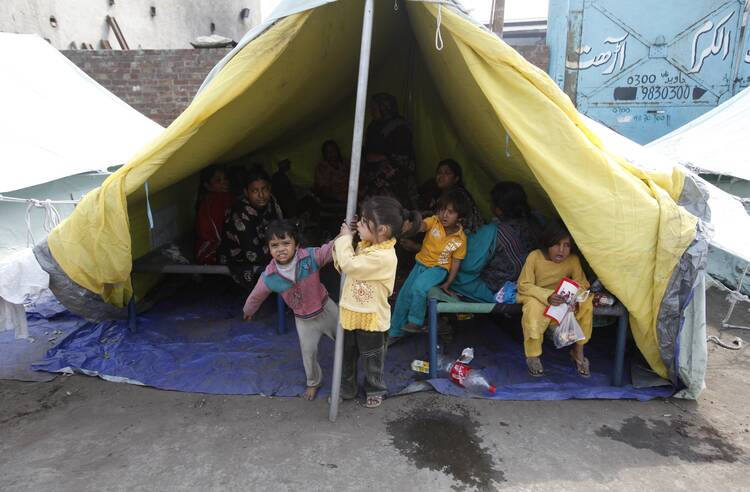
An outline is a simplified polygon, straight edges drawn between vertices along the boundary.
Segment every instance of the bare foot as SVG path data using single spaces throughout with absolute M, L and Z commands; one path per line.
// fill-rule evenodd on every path
M 318 391 L 319 387 L 317 386 L 307 386 L 303 395 L 303 399 L 310 401 L 314 400 Z
M 533 377 L 540 377 L 544 375 L 544 370 L 541 361 L 539 357 L 526 357 L 527 366 L 529 374 Z

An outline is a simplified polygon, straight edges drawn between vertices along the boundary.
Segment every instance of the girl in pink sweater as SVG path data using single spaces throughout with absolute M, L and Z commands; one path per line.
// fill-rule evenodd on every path
M 303 397 L 307 400 L 313 400 L 322 382 L 322 372 L 317 355 L 319 340 L 324 335 L 334 340 L 338 317 L 338 307 L 328 296 L 328 292 L 320 280 L 320 269 L 332 261 L 332 241 L 318 248 L 300 248 L 298 227 L 290 220 L 278 220 L 270 223 L 266 233 L 269 251 L 272 258 L 245 302 L 243 310 L 245 320 L 249 321 L 272 291 L 278 293 L 294 313 L 306 377 L 306 389 Z

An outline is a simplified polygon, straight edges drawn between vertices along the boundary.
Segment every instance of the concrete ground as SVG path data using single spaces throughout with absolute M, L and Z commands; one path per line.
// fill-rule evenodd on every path
M 517 402 L 454 399 L 431 392 L 391 399 L 373 411 L 348 402 L 342 405 L 338 423 L 329 423 L 325 401 L 306 402 L 295 398 L 232 397 L 179 393 L 108 382 L 87 376 L 60 377 L 49 383 L 0 382 L 0 490 L 368 490 L 495 490 L 750 490 L 750 360 L 747 346 L 733 352 L 710 343 L 707 388 L 698 400 Z M 722 293 L 709 290 L 709 334 L 718 334 L 718 321 L 726 311 Z M 750 332 L 724 331 L 721 337 L 730 341 L 737 334 L 750 343 Z M 743 305 L 735 318 L 750 326 L 749 305 Z

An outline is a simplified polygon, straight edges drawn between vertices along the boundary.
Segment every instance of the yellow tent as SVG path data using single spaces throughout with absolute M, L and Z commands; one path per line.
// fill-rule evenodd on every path
M 412 126 L 420 178 L 428 177 L 439 159 L 450 156 L 465 164 L 467 185 L 485 208 L 489 189 L 496 180 L 507 179 L 522 182 L 536 207 L 560 214 L 595 273 L 630 311 L 632 334 L 647 362 L 660 376 L 679 380 L 673 369 L 676 341 L 687 300 L 674 294 L 675 283 L 693 285 L 697 273 L 677 268 L 695 238 L 698 219 L 678 205 L 686 176 L 676 169 L 672 174 L 646 173 L 607 151 L 583 121 L 569 99 L 551 79 L 491 33 L 467 17 L 451 2 L 376 2 L 369 91 L 394 93 Z M 132 295 L 131 261 L 147 253 L 155 240 L 147 222 L 146 197 L 157 219 L 168 222 L 168 230 L 175 234 L 190 229 L 196 173 L 209 164 L 250 159 L 268 164 L 288 156 L 294 164 L 291 177 L 300 182 L 310 182 L 320 143 L 331 136 L 343 143 L 350 142 L 361 29 L 363 0 L 315 1 L 290 0 L 282 4 L 273 19 L 248 34 L 239 45 L 213 72 L 191 104 L 159 138 L 149 144 L 82 201 L 75 213 L 49 234 L 48 244 L 52 257 L 69 279 L 115 306 L 125 306 Z

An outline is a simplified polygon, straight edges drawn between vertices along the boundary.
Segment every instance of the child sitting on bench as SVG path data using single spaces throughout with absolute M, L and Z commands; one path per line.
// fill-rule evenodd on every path
M 196 238 L 194 250 L 196 263 L 203 265 L 213 265 L 217 263 L 217 251 L 221 242 L 226 218 L 232 205 L 233 198 L 229 190 L 229 182 L 226 170 L 223 166 L 213 165 L 204 169 L 200 175 L 200 186 L 196 214 Z
M 544 334 L 549 326 L 551 319 L 543 315 L 548 305 L 558 306 L 566 300 L 555 292 L 562 277 L 568 277 L 577 283 L 583 290 L 588 289 L 589 285 L 577 255 L 573 252 L 575 248 L 570 232 L 559 218 L 549 223 L 542 234 L 540 243 L 541 249 L 534 250 L 528 256 L 518 279 L 517 301 L 522 304 L 522 325 L 524 340 L 524 348 L 529 374 L 535 377 L 543 377 L 544 371 L 540 359 Z M 590 377 L 589 361 L 584 356 L 584 345 L 589 341 L 592 331 L 593 314 L 592 295 L 587 300 L 577 305 L 575 316 L 586 338 L 573 345 L 570 356 L 576 367 L 578 374 L 583 377 Z
M 462 259 L 466 256 L 467 240 L 462 224 L 468 218 L 472 208 L 472 204 L 469 197 L 463 190 L 456 188 L 443 195 L 438 203 L 438 214 L 423 220 L 419 231 L 426 233 L 421 249 L 416 256 L 416 264 L 407 278 L 398 295 L 393 313 L 389 335 L 393 339 L 403 336 L 403 332 L 414 333 L 425 331 L 423 327 L 426 310 L 427 294 L 430 289 L 438 285 L 447 292 L 459 270 Z
M 328 296 L 328 292 L 320 280 L 319 269 L 332 261 L 333 240 L 319 248 L 299 248 L 299 234 L 297 226 L 289 220 L 276 220 L 269 224 L 266 232 L 269 252 L 272 258 L 246 301 L 243 309 L 244 319 L 248 322 L 271 292 L 279 293 L 294 313 L 306 377 L 306 388 L 303 398 L 307 400 L 313 400 L 322 382 L 322 371 L 318 361 L 317 352 L 320 338 L 324 335 L 335 340 L 338 315 L 338 307 Z

